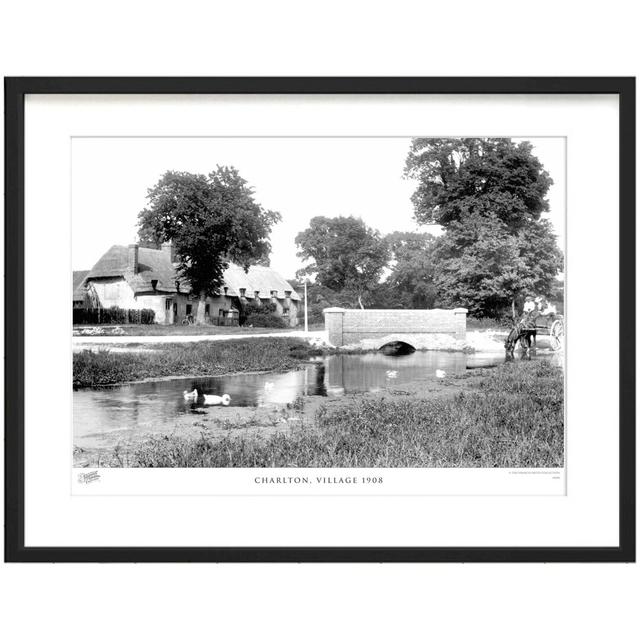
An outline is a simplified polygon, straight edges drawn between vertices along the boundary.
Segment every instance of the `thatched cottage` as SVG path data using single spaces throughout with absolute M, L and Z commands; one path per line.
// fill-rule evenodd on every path
M 155 313 L 155 322 L 163 324 L 180 323 L 189 316 L 195 317 L 199 298 L 191 289 L 189 283 L 177 275 L 170 244 L 166 243 L 161 249 L 152 249 L 133 244 L 128 246 L 114 245 L 103 255 L 89 272 L 74 272 L 73 308 L 109 308 L 115 306 L 125 309 L 152 309 Z M 246 272 L 239 266 L 231 264 L 224 274 L 224 286 L 213 296 L 207 297 L 205 303 L 205 318 L 207 322 L 218 323 L 218 318 L 237 318 L 241 304 L 254 300 L 258 303 L 268 301 L 275 303 L 278 315 L 288 319 L 291 326 L 297 325 L 297 314 L 300 297 L 282 276 L 269 267 L 253 266 Z

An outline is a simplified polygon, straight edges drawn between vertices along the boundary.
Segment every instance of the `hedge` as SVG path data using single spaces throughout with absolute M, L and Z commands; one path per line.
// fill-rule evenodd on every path
M 153 324 L 155 320 L 155 311 L 151 309 L 124 309 L 117 307 L 99 308 L 84 309 L 86 308 L 73 309 L 73 324 Z

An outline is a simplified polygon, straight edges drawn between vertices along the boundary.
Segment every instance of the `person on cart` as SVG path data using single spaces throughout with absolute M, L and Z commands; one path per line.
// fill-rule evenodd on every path
M 554 316 L 557 314 L 557 310 L 555 306 L 548 301 L 545 296 L 539 296 L 535 299 L 535 303 L 539 312 L 539 315 L 547 317 L 550 316 Z
M 524 330 L 535 330 L 537 317 L 541 314 L 536 300 L 532 295 L 526 296 L 523 308 L 523 313 L 520 319 L 519 324 L 520 328 Z

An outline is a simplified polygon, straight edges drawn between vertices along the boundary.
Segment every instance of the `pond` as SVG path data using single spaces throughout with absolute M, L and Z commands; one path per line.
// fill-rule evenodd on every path
M 377 353 L 333 355 L 319 358 L 296 371 L 230 375 L 217 377 L 177 379 L 130 384 L 107 388 L 74 391 L 74 445 L 84 448 L 101 448 L 122 441 L 152 433 L 169 433 L 173 431 L 177 421 L 192 417 L 211 415 L 222 417 L 224 408 L 202 406 L 202 398 L 196 403 L 184 400 L 183 391 L 197 389 L 200 394 L 230 395 L 232 406 L 256 407 L 270 405 L 281 406 L 294 402 L 298 397 L 312 395 L 327 396 L 379 391 L 409 382 L 431 379 L 436 375 L 436 370 L 457 374 L 471 368 L 495 366 L 504 361 L 504 353 L 468 354 L 457 352 L 417 351 L 407 355 L 393 356 Z M 557 358 L 554 354 L 538 352 L 537 358 Z

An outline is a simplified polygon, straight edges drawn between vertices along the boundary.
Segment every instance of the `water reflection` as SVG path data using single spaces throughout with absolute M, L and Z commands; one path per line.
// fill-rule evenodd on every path
M 410 382 L 433 377 L 437 368 L 450 373 L 461 373 L 465 371 L 468 357 L 464 353 L 430 352 L 423 351 L 394 357 L 390 357 L 380 353 L 370 353 L 358 355 L 336 355 L 325 359 L 326 374 L 325 379 L 325 386 L 329 395 L 337 395 L 345 393 L 355 393 L 390 388 Z

